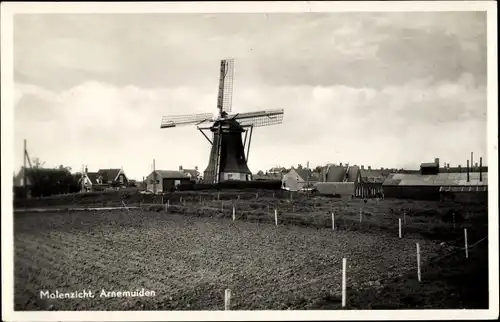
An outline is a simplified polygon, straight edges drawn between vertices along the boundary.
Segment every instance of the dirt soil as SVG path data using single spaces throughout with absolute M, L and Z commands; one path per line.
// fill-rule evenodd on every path
M 231 307 L 236 310 L 291 309 L 340 309 L 342 258 L 348 259 L 348 309 L 404 308 L 487 308 L 487 239 L 470 250 L 468 261 L 464 257 L 462 234 L 464 227 L 468 229 L 470 244 L 485 237 L 487 226 L 486 206 L 388 200 L 341 200 L 326 198 L 291 199 L 249 195 L 241 199 L 218 197 L 183 194 L 183 200 L 172 198 L 167 213 L 164 204 L 143 204 L 141 210 L 89 211 L 68 211 L 59 205 L 58 210 L 50 213 L 16 213 L 14 218 L 15 234 L 15 310 L 215 310 L 224 308 L 224 289 L 229 288 L 232 292 Z M 44 290 L 66 292 L 84 289 L 99 292 L 93 299 L 40 300 L 39 291 Z M 115 298 L 100 298 L 99 291 L 131 291 L 143 288 L 157 293 L 155 297 Z M 416 242 L 421 248 L 422 284 L 416 281 Z M 462 221 L 454 224 L 446 221 L 449 211 L 460 212 Z M 403 239 L 398 239 L 398 218 L 405 218 Z M 335 214 L 336 230 L 332 230 L 331 211 Z M 278 226 L 274 226 L 274 209 L 278 210 Z M 236 221 L 232 220 L 232 206 L 235 207 Z

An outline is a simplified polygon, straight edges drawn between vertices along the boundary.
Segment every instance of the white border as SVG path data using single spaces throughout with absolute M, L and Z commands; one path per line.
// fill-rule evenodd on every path
M 323 2 L 298 2 L 183 2 L 165 3 L 139 2 L 131 3 L 107 2 L 93 3 L 37 2 L 1 3 L 1 61 L 2 107 L 1 111 L 2 191 L 2 320 L 9 321 L 76 321 L 87 320 L 127 321 L 214 320 L 334 320 L 359 320 L 363 319 L 382 320 L 405 319 L 409 320 L 430 319 L 487 319 L 498 318 L 498 198 L 498 124 L 497 25 L 496 1 L 441 1 Z M 102 312 L 98 311 L 58 312 L 13 312 L 13 218 L 4 214 L 12 214 L 12 187 L 13 115 L 13 14 L 18 13 L 208 13 L 235 13 L 312 12 L 344 12 L 346 11 L 487 11 L 488 41 L 488 147 L 487 165 L 492 174 L 489 178 L 489 260 L 490 310 L 423 310 L 385 311 L 381 310 L 367 311 L 201 311 L 194 312 L 180 311 L 140 311 L 122 312 L 116 311 Z

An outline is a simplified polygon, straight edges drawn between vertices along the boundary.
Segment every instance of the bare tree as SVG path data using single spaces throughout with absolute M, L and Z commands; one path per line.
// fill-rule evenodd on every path
M 35 157 L 34 159 L 33 157 L 31 164 L 33 168 L 43 168 L 43 166 L 44 166 L 46 162 L 45 161 L 41 161 L 41 159 L 37 157 Z
M 58 169 L 61 170 L 68 170 L 66 171 L 71 172 L 72 168 L 69 166 L 63 166 L 62 164 L 60 165 L 59 165 Z

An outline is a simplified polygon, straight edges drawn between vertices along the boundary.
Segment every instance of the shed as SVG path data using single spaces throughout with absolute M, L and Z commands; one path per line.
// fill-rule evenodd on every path
M 179 171 L 165 170 L 157 170 L 150 173 L 146 178 L 146 190 L 150 191 L 154 193 L 170 191 L 174 191 L 179 184 L 185 184 L 189 183 L 193 181 L 189 175 L 185 173 Z M 154 183 L 156 179 L 156 184 Z

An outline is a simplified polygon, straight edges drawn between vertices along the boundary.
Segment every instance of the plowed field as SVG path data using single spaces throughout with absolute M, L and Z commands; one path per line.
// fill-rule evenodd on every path
M 302 214 L 289 214 L 289 218 L 303 218 L 306 225 L 289 224 L 281 218 L 278 226 L 274 226 L 274 216 L 263 213 L 269 220 L 253 220 L 240 216 L 233 222 L 231 212 L 216 216 L 199 214 L 200 205 L 195 202 L 176 209 L 172 206 L 171 212 L 134 210 L 27 213 L 15 214 L 15 267 L 15 310 L 224 310 L 224 290 L 228 288 L 232 291 L 231 310 L 307 309 L 320 307 L 327 301 L 330 308 L 340 307 L 341 291 L 342 257 L 348 258 L 348 300 L 357 296 L 355 309 L 369 308 L 372 303 L 361 303 L 358 295 L 369 290 L 374 301 L 393 277 L 416 280 L 416 242 L 420 242 L 422 270 L 425 279 L 427 264 L 444 252 L 441 240 L 425 238 L 425 234 L 413 233 L 399 239 L 392 225 L 388 231 L 373 228 L 384 221 L 380 219 L 363 222 L 365 228 L 352 229 L 358 217 L 356 213 L 342 218 L 352 220 L 341 229 L 332 230 L 328 212 L 317 214 L 324 221 L 312 220 L 301 208 Z M 81 291 L 85 289 L 95 292 L 95 298 L 67 299 L 40 299 L 40 291 L 59 292 Z M 143 289 L 156 292 L 154 297 L 100 297 L 100 291 L 132 291 Z M 420 227 L 423 222 L 422 218 L 417 216 L 410 218 Z M 195 215 L 188 209 L 198 209 Z

